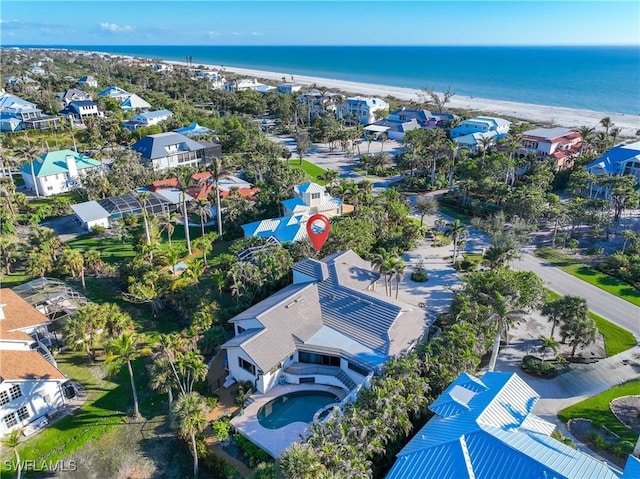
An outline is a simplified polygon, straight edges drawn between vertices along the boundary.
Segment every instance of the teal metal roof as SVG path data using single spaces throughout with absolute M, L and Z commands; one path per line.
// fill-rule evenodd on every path
M 100 166 L 100 161 L 91 158 L 67 149 L 45 153 L 38 159 L 33 162 L 33 167 L 35 176 L 42 177 L 63 173 L 68 173 L 67 160 L 69 156 L 73 157 L 78 170 Z M 31 175 L 31 163 L 26 163 L 20 169 L 21 172 Z
M 511 373 L 489 372 L 479 381 L 465 373 L 461 374 L 429 408 L 437 414 L 412 439 L 398 455 L 396 462 L 386 478 L 391 479 L 434 479 L 453 478 L 496 479 L 620 479 L 619 475 L 607 466 L 586 454 L 571 448 L 543 433 L 528 429 L 526 423 L 539 396 L 517 375 Z

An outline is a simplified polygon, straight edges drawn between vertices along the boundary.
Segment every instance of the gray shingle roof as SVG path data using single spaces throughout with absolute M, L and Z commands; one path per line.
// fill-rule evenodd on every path
M 316 279 L 318 281 L 322 281 L 328 278 L 328 269 L 326 263 L 310 258 L 305 258 L 299 262 L 294 265 L 292 269 L 295 271 Z
M 168 155 L 167 147 L 177 145 L 180 152 L 198 151 L 204 149 L 203 145 L 181 134 L 173 132 L 163 133 L 145 136 L 132 145 L 132 149 L 139 152 L 144 159 L 151 159 L 162 158 Z

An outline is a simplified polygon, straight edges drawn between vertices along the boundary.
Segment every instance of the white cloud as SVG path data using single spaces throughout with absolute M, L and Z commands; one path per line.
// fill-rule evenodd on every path
M 212 38 L 220 36 L 220 32 L 214 31 L 207 31 L 206 34 L 208 37 Z
M 261 36 L 261 33 L 257 32 L 251 32 L 251 35 L 254 36 Z
M 101 22 L 100 25 L 100 29 L 105 31 L 116 32 L 128 32 L 133 30 L 133 27 L 132 27 L 128 25 L 120 25 L 112 23 L 105 22 Z
M 241 36 L 244 34 L 240 32 L 232 32 L 232 35 L 235 36 Z

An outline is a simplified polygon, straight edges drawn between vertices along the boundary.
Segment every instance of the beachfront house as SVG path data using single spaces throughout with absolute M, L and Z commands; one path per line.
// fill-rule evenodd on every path
M 586 166 L 587 170 L 593 175 L 602 176 L 630 175 L 635 176 L 638 180 L 638 184 L 640 184 L 640 141 L 628 144 L 622 144 L 608 150 L 599 158 Z
M 207 80 L 210 84 L 212 89 L 224 89 L 227 81 L 219 72 L 208 70 L 196 69 L 193 73 L 193 79 L 203 79 Z
M 216 155 L 216 151 L 221 155 L 221 149 L 220 145 L 198 142 L 176 132 L 167 132 L 143 137 L 131 146 L 132 150 L 139 152 L 143 162 L 154 169 L 154 171 L 160 171 L 183 166 L 195 166 L 206 163 L 206 159 Z
M 81 77 L 75 82 L 81 87 L 97 88 L 98 87 L 98 83 L 96 79 L 92 76 L 88 75 L 86 75 Z
M 70 102 L 64 109 L 60 111 L 60 115 L 67 118 L 72 126 L 84 126 L 86 118 L 95 118 L 102 117 L 104 113 L 98 107 L 97 103 L 91 100 L 79 100 Z
M 169 119 L 173 114 L 171 111 L 164 109 L 162 110 L 152 111 L 141 113 L 128 120 L 123 122 L 123 127 L 130 131 L 134 131 L 139 128 L 153 126 Z
M 475 117 L 463 121 L 457 126 L 450 129 L 450 138 L 462 147 L 467 149 L 472 153 L 478 152 L 485 144 L 489 140 L 490 144 L 495 144 L 501 138 L 508 134 L 511 123 L 504 119 L 492 117 Z
M 57 128 L 60 123 L 60 118 L 44 114 L 35 104 L 22 99 L 14 95 L 8 94 L 3 89 L 0 93 L 0 114 L 2 131 L 13 131 L 27 129 L 44 129 Z
M 534 155 L 542 159 L 547 159 L 553 161 L 553 170 L 558 171 L 572 167 L 574 161 L 578 156 L 580 152 L 582 141 L 582 137 L 578 131 L 571 129 L 557 127 L 553 128 L 539 128 L 523 132 L 521 146 L 517 153 L 522 157 L 530 155 Z
M 90 171 L 100 168 L 101 163 L 97 160 L 71 150 L 66 149 L 44 153 L 38 158 L 26 163 L 19 169 L 27 189 L 43 196 L 49 196 L 74 190 L 82 186 L 81 179 Z
M 239 91 L 250 90 L 262 92 L 264 93 L 276 89 L 274 87 L 260 83 L 257 79 L 239 79 L 231 81 L 227 81 L 224 85 L 224 89 L 228 91 Z
M 413 119 L 405 121 L 392 120 L 388 118 L 384 118 L 366 126 L 364 129 L 367 135 L 372 135 L 377 138 L 384 133 L 390 139 L 398 141 L 402 141 L 406 132 L 416 129 L 421 127 L 417 120 Z
M 325 188 L 315 183 L 309 182 L 294 187 L 295 197 L 282 201 L 284 217 L 266 219 L 243 225 L 242 228 L 246 237 L 259 237 L 266 238 L 273 237 L 281 243 L 295 242 L 308 238 L 306 227 L 308 218 L 312 215 L 320 213 L 329 218 L 343 214 L 343 205 L 341 200 L 330 195 Z
M 602 462 L 549 436 L 555 429 L 555 425 L 536 416 L 531 411 L 540 397 L 516 373 L 488 372 L 479 379 L 463 371 L 429 407 L 434 415 L 397 455 L 395 463 L 385 479 L 455 479 L 464 478 L 487 479 L 545 478 L 583 479 L 588 477 L 602 479 L 631 479 L 640 469 L 639 460 L 630 455 L 625 470 L 621 475 Z
M 284 83 L 278 84 L 277 87 L 278 92 L 285 94 L 291 94 L 299 92 L 302 88 L 302 85 L 293 83 L 286 82 Z
M 343 119 L 350 123 L 367 125 L 374 122 L 388 112 L 389 104 L 380 98 L 355 96 L 357 97 L 347 97 L 342 106 L 342 108 L 337 110 L 336 114 L 338 119 Z
M 250 381 L 259 393 L 265 393 L 278 383 L 300 384 L 309 383 L 334 385 L 350 391 L 370 374 L 379 371 L 388 360 L 413 347 L 422 337 L 427 327 L 424 310 L 392 299 L 374 289 L 380 275 L 372 270 L 371 264 L 351 251 L 332 254 L 321 260 L 307 258 L 293 265 L 293 284 L 283 289 L 231 319 L 236 336 L 221 346 L 226 352 L 227 366 L 230 376 L 237 381 Z
M 48 417 L 64 407 L 66 401 L 62 386 L 68 380 L 58 368 L 56 362 L 48 348 L 52 343 L 48 328 L 49 320 L 11 289 L 3 288 L 0 292 L 0 436 L 4 436 L 15 429 L 22 428 L 23 434 L 28 435 L 47 425 Z
M 317 115 L 327 112 L 334 112 L 337 116 L 337 110 L 342 101 L 342 97 L 340 94 L 331 92 L 321 92 L 315 89 L 297 96 L 298 103 L 306 106 L 308 115 L 308 122 L 312 121 Z

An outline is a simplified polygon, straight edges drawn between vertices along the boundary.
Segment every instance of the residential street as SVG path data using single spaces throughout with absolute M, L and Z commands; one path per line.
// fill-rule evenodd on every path
M 532 271 L 539 275 L 550 289 L 562 295 L 577 295 L 586 298 L 591 311 L 630 331 L 640 340 L 640 308 L 630 303 L 573 276 L 529 254 L 523 254 L 520 260 L 513 262 L 514 270 Z

